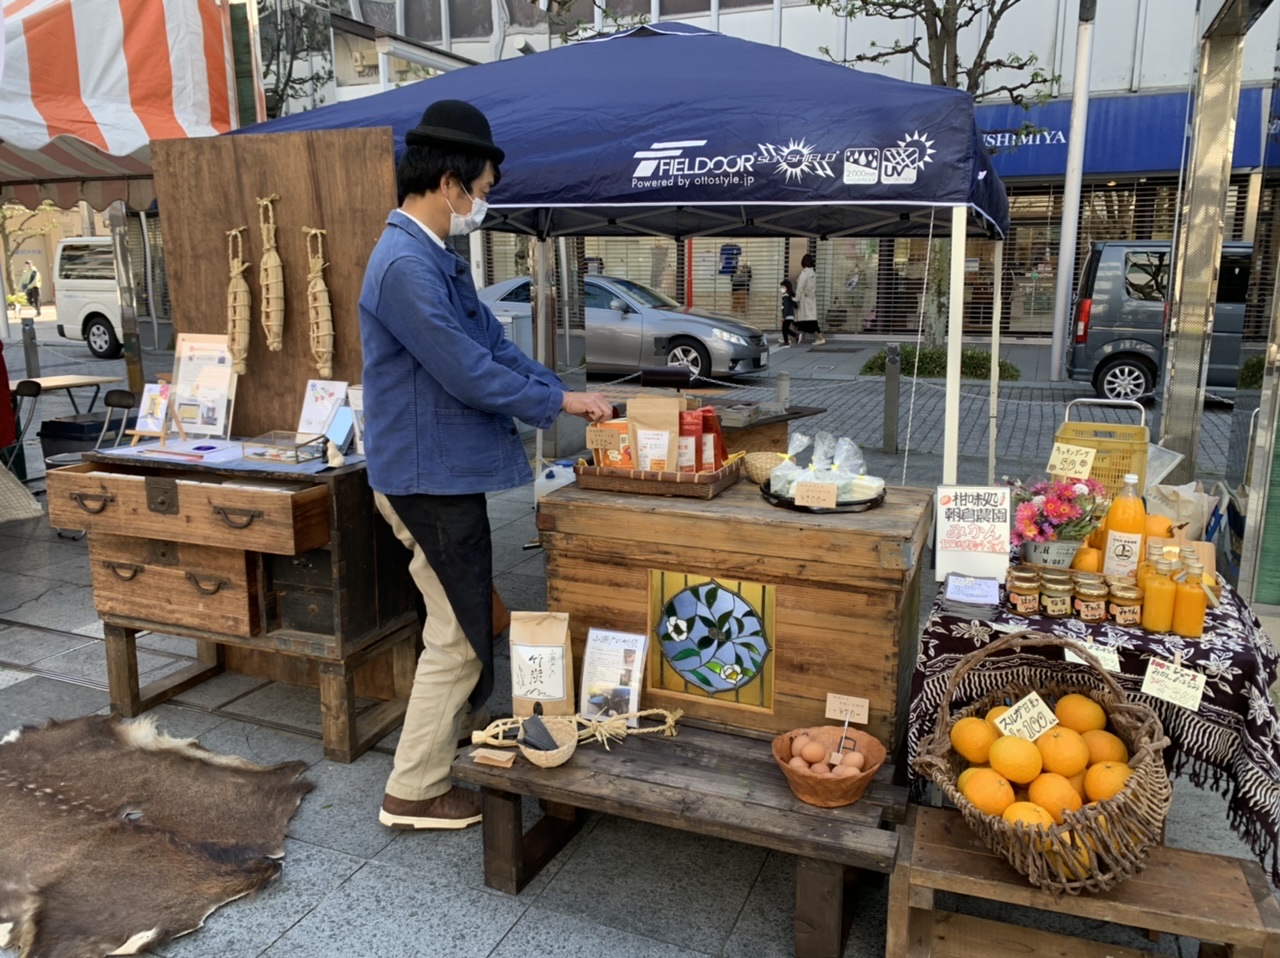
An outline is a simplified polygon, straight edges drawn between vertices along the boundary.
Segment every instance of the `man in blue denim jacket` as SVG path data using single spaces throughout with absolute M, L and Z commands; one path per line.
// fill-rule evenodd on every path
M 491 311 L 477 297 L 467 262 L 444 243 L 444 236 L 468 234 L 484 220 L 487 194 L 498 182 L 504 154 L 493 142 L 488 121 L 478 109 L 462 101 L 446 100 L 429 105 L 418 126 L 406 134 L 406 149 L 396 168 L 402 205 L 392 213 L 367 265 L 359 306 L 364 368 L 365 442 L 368 476 L 379 510 L 413 554 L 409 569 L 427 605 L 424 645 L 379 819 L 396 828 L 464 828 L 481 820 L 477 794 L 450 786 L 449 767 L 467 710 L 480 711 L 492 689 L 492 552 L 485 493 L 527 484 L 533 475 L 512 417 L 545 430 L 562 411 L 596 421 L 609 418 L 612 406 L 598 393 L 572 393 L 552 371 L 528 358 L 506 338 Z

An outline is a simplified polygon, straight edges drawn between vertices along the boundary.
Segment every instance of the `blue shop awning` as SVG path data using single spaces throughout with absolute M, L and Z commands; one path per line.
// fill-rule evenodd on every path
M 1083 172 L 1087 176 L 1165 173 L 1176 173 L 1180 167 L 1188 118 L 1189 92 L 1094 97 L 1090 99 Z M 994 150 L 993 165 L 1002 180 L 1017 177 L 1058 177 L 1065 174 L 1071 115 L 1071 99 L 1061 98 L 1027 109 L 1008 104 L 978 105 L 975 117 L 989 149 Z M 1232 166 L 1236 169 L 1249 169 L 1261 166 L 1264 122 L 1263 111 L 1264 89 L 1254 87 L 1241 90 Z M 1019 130 L 1028 122 L 1039 132 L 1024 134 Z

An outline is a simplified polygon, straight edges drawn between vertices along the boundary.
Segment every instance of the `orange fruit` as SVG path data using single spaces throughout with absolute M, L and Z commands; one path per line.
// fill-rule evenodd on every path
M 1101 729 L 1091 729 L 1081 736 L 1089 752 L 1089 765 L 1105 762 L 1112 762 L 1125 764 L 1129 761 L 1130 755 L 1124 743 L 1118 736 Z
M 1082 800 L 1086 798 L 1084 786 L 1084 781 L 1087 770 L 1082 770 L 1074 775 L 1066 777 L 1068 781 L 1080 796 Z
M 1071 565 L 1072 569 L 1077 571 L 1102 572 L 1103 559 L 1102 550 L 1084 544 L 1078 550 Z
M 1168 517 L 1157 515 L 1147 515 L 1145 526 L 1145 536 L 1149 538 L 1173 538 L 1172 522 Z
M 1102 707 L 1092 699 L 1079 693 L 1070 693 L 1060 698 L 1054 708 L 1054 714 L 1062 725 L 1080 734 L 1093 729 L 1104 729 L 1106 725 L 1106 714 Z
M 984 719 L 995 726 L 999 735 L 1005 734 L 999 730 L 999 726 L 995 725 L 995 721 L 999 716 L 1004 714 L 1009 711 L 1009 706 L 1004 705 L 1000 705 L 994 707 L 987 712 Z
M 950 732 L 950 739 L 953 749 L 970 763 L 979 765 L 988 763 L 989 748 L 999 737 L 998 732 L 993 725 L 978 717 L 965 717 L 955 723 Z
M 1072 833 L 1068 830 L 1062 833 L 1062 839 L 1068 850 L 1064 853 L 1059 853 L 1056 848 L 1051 848 L 1047 856 L 1051 864 L 1058 866 L 1067 877 L 1077 880 L 1085 880 L 1089 875 L 1089 851 L 1083 844 L 1073 843 Z
M 1089 763 L 1090 753 L 1080 734 L 1059 724 L 1035 739 L 1035 744 L 1042 756 L 1044 770 L 1068 777 L 1076 774 L 1085 769 Z
M 1002 814 L 1003 820 L 1015 826 L 1022 824 L 1032 829 L 1049 829 L 1054 823 L 1052 817 L 1046 810 L 1030 801 L 1018 801 L 1008 806 Z
M 988 760 L 992 768 L 1013 783 L 1020 785 L 1027 785 L 1041 773 L 1043 763 L 1040 752 L 1033 743 L 1016 736 L 1001 736 L 989 747 Z
M 1092 801 L 1100 801 L 1111 798 L 1122 790 L 1133 771 L 1128 765 L 1114 762 L 1104 762 L 1092 766 L 1087 770 L 1084 783 L 1087 797 Z
M 968 780 L 972 777 L 973 773 L 979 769 L 988 766 L 979 766 L 975 765 L 968 768 L 961 772 L 957 778 L 956 783 L 956 787 L 963 795 Z
M 1028 787 L 1028 798 L 1049 813 L 1055 823 L 1063 824 L 1065 811 L 1078 811 L 1082 806 L 1082 798 L 1066 777 L 1053 772 L 1045 772 L 1036 778 Z
M 988 814 L 1000 816 L 1014 800 L 1013 790 L 1008 781 L 992 769 L 988 768 L 973 769 L 973 774 L 968 780 L 962 793 L 976 808 Z

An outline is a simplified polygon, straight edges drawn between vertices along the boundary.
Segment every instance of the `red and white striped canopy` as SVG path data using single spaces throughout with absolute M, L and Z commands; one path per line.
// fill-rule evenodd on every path
M 5 50 L 0 58 L 0 201 L 14 199 L 31 208 L 46 198 L 66 209 L 85 199 L 97 210 L 121 199 L 140 209 L 153 200 L 149 143 L 153 139 L 214 135 L 230 130 L 234 123 L 234 80 L 226 0 L 1 0 Z

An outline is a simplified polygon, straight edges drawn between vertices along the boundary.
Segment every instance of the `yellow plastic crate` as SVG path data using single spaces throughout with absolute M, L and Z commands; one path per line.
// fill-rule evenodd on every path
M 1150 433 L 1145 423 L 1145 409 L 1136 401 L 1100 400 L 1077 400 L 1068 404 L 1064 418 L 1055 435 L 1055 441 L 1090 448 L 1097 450 L 1089 477 L 1103 485 L 1108 495 L 1114 497 L 1123 486 L 1123 476 L 1128 473 L 1138 474 L 1140 494 L 1145 488 Z M 1134 408 L 1139 414 L 1139 425 L 1133 425 L 1071 420 L 1072 408 L 1076 406 L 1115 407 Z

